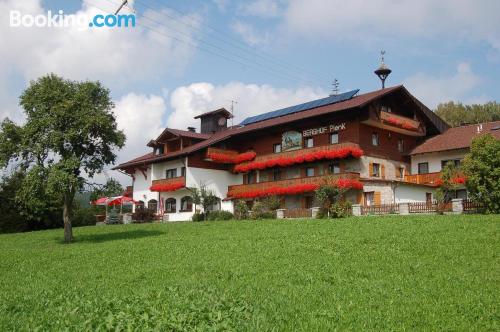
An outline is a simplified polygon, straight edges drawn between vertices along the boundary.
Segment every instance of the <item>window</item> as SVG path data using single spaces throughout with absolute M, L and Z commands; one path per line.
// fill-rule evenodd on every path
M 426 193 L 426 203 L 430 204 L 431 202 L 432 204 L 432 193 Z
M 381 106 L 381 111 L 388 112 L 388 113 L 392 113 L 392 111 L 391 107 L 385 106 Z
M 155 212 L 157 211 L 157 207 L 158 205 L 157 201 L 158 200 L 152 199 L 148 201 L 148 210 Z
M 165 212 L 168 213 L 175 213 L 176 211 L 176 199 L 174 198 L 169 198 L 165 200 Z
M 372 133 L 372 145 L 374 146 L 378 146 L 379 144 L 379 137 L 378 133 Z
M 429 173 L 429 169 L 428 162 L 423 162 L 425 163 L 418 163 L 418 174 L 425 174 Z
M 273 168 L 273 181 L 276 181 L 281 180 L 281 170 L 279 168 L 275 168 L 274 170 Z
M 397 177 L 400 178 L 404 178 L 404 167 L 400 167 L 396 170 L 398 170 Z
M 314 169 L 313 167 L 310 167 L 306 168 L 306 175 L 307 177 L 311 177 L 314 176 L 315 172 L 314 173 Z
M 275 144 L 274 143 L 273 148 L 274 153 L 278 153 L 282 152 L 281 145 L 282 144 L 277 143 L 279 144 Z
M 380 164 L 376 163 L 373 163 L 372 166 L 372 177 L 380 177 Z
M 332 174 L 336 174 L 340 173 L 340 166 L 339 162 L 333 162 L 335 163 L 330 163 L 328 167 L 329 169 L 329 173 Z
M 330 136 L 330 144 L 338 144 L 339 142 L 339 135 L 336 131 L 335 133 L 331 133 Z
M 370 206 L 374 205 L 374 200 L 375 192 L 371 191 L 373 192 L 365 192 L 364 195 L 364 205 L 366 206 Z
M 247 174 L 246 179 L 247 179 L 246 184 L 251 184 L 256 183 L 256 173 L 255 171 L 251 171 Z
M 404 152 L 404 140 L 402 139 L 398 139 L 398 151 L 400 152 Z
M 308 138 L 305 138 L 304 141 L 304 147 L 307 148 L 312 148 L 314 146 L 314 142 L 312 137 Z
M 445 167 L 448 163 L 452 163 L 456 168 L 459 168 L 461 163 L 461 160 L 459 159 L 453 159 L 451 160 L 442 160 L 441 163 L 441 169 L 444 169 Z
M 193 201 L 191 197 L 190 196 L 186 196 L 182 198 L 181 199 L 181 207 L 180 211 L 183 212 L 191 212 L 193 207 Z
M 174 169 L 170 169 L 166 170 L 166 177 L 167 179 L 172 178 L 176 178 L 177 176 L 177 170 L 175 167 Z
M 182 167 L 181 170 L 181 176 L 184 177 L 186 176 L 186 167 Z

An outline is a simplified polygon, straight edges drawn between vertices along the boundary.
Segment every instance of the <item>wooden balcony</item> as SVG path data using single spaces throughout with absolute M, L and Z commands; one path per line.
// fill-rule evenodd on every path
M 180 176 L 182 177 L 177 177 L 173 178 L 163 179 L 153 180 L 152 183 L 154 185 L 169 185 L 181 182 L 182 183 L 185 185 L 186 180 L 184 176 Z
M 269 181 L 250 184 L 233 185 L 228 187 L 228 197 L 238 196 L 238 194 L 242 192 L 246 192 L 256 190 L 264 190 L 272 188 L 285 188 L 298 185 L 310 184 L 321 185 L 326 183 L 330 180 L 346 179 L 353 180 L 359 180 L 360 176 L 359 173 L 348 172 L 344 173 L 318 176 L 288 179 L 275 181 Z
M 359 148 L 359 144 L 348 142 L 344 143 L 334 144 L 329 145 L 313 147 L 314 148 L 305 148 L 289 151 L 278 153 L 274 153 L 257 156 L 255 158 L 253 161 L 258 162 L 265 162 L 265 161 L 282 157 L 290 157 L 292 158 L 305 153 L 312 153 L 320 151 L 325 151 L 338 150 L 344 148 Z
M 219 154 L 226 155 L 226 156 L 234 158 L 235 157 L 239 154 L 239 152 L 234 150 L 229 150 L 211 147 L 208 147 L 207 150 L 206 156 L 207 160 L 210 160 L 210 157 L 208 157 L 212 154 Z
M 404 177 L 404 181 L 407 182 L 416 184 L 420 184 L 437 187 L 440 183 L 439 179 L 440 181 L 441 172 L 436 172 L 432 173 L 423 174 L 405 175 Z
M 363 121 L 363 123 L 376 127 L 404 134 L 411 136 L 425 136 L 425 127 L 418 121 L 411 118 L 384 111 L 377 112 L 373 111 L 370 115 L 369 119 Z

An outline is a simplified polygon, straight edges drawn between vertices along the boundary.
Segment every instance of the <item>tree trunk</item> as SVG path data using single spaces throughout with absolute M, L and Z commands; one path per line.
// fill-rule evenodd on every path
M 73 195 L 70 193 L 66 193 L 64 196 L 63 211 L 64 233 L 64 240 L 66 243 L 70 243 L 73 239 L 72 227 L 71 222 L 71 218 L 70 220 L 72 205 L 73 199 Z

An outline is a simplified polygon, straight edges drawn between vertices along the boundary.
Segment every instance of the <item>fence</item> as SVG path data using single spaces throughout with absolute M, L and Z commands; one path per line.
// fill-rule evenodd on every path
M 382 204 L 380 205 L 362 206 L 362 211 L 360 212 L 364 215 L 369 215 L 390 214 L 398 214 L 399 212 L 399 204 Z
M 312 209 L 302 208 L 296 208 L 294 209 L 286 209 L 284 212 L 284 217 L 287 218 L 311 218 L 312 216 Z
M 473 201 L 469 199 L 465 199 L 467 200 L 463 200 L 463 211 L 466 213 L 475 213 L 480 211 L 483 209 L 483 205 Z

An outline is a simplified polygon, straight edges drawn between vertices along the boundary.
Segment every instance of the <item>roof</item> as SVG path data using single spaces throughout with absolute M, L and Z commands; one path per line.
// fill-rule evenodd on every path
M 162 136 L 163 136 L 167 133 L 171 133 L 175 136 L 186 137 L 191 138 L 200 139 L 204 140 L 209 138 L 212 134 L 206 134 L 194 132 L 187 130 L 182 130 L 169 128 L 165 128 L 155 141 L 160 141 Z
M 224 108 L 221 108 L 216 110 L 207 112 L 194 117 L 194 119 L 197 119 L 206 116 L 214 114 L 221 113 L 227 117 L 229 119 L 233 117 L 233 116 L 229 111 Z
M 118 169 L 142 164 L 158 162 L 184 156 L 207 147 L 231 137 L 280 125 L 326 114 L 362 107 L 379 98 L 396 91 L 401 90 L 405 92 L 410 96 L 414 98 L 402 85 L 387 88 L 359 95 L 347 100 L 302 111 L 249 124 L 242 127 L 232 127 L 222 131 L 214 133 L 208 138 L 202 141 L 189 146 L 184 149 L 170 153 L 166 155 L 154 156 L 146 160 L 134 161 L 128 161 L 113 168 Z M 440 117 L 436 117 L 441 121 Z
M 304 111 L 310 109 L 328 105 L 336 103 L 350 99 L 359 92 L 359 89 L 351 91 L 336 95 L 331 95 L 327 97 L 311 101 L 297 105 L 288 107 L 274 111 L 261 114 L 254 116 L 249 117 L 242 121 L 239 125 L 246 125 L 257 122 L 290 114 Z
M 411 155 L 435 152 L 468 148 L 470 147 L 472 139 L 477 136 L 488 133 L 492 134 L 496 138 L 500 139 L 500 121 L 496 121 L 492 122 L 488 122 L 484 123 L 451 128 L 441 134 L 428 139 L 423 143 L 416 147 L 410 154 Z M 482 130 L 478 131 L 478 127 L 482 126 Z

